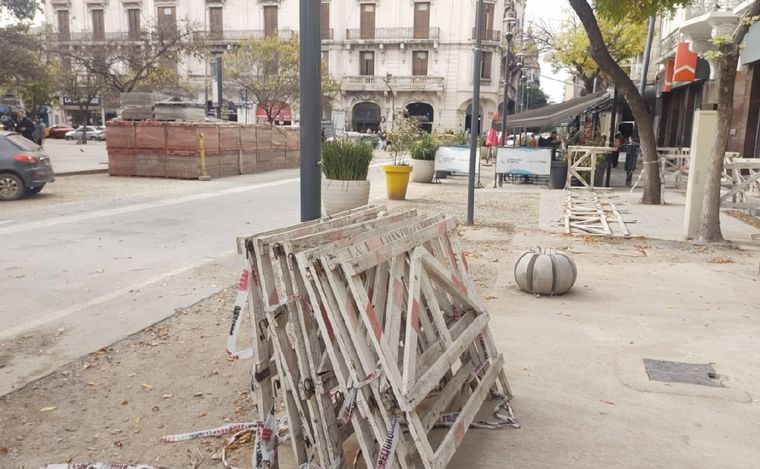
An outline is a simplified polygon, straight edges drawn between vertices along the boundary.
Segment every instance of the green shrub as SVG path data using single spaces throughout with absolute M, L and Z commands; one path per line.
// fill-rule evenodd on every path
M 469 143 L 467 138 L 464 132 L 455 133 L 451 132 L 445 132 L 441 133 L 436 133 L 435 137 L 438 142 L 439 146 L 457 146 L 466 145 Z
M 327 179 L 336 180 L 366 180 L 368 173 L 370 164 L 373 157 L 373 151 L 370 145 L 366 143 L 354 141 L 350 139 L 336 139 L 322 143 L 321 158 L 321 168 L 323 173 Z
M 434 160 L 439 144 L 438 140 L 435 135 L 426 133 L 413 143 L 410 152 L 412 159 L 419 160 Z

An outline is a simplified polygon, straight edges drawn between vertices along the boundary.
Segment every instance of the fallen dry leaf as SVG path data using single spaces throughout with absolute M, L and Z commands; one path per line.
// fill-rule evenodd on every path
M 54 406 L 49 406 L 51 407 L 45 407 L 41 409 L 40 408 L 40 412 L 43 412 L 55 410 L 58 407 Z
M 0 447 L 0 454 L 7 454 L 9 451 L 9 449 L 4 447 Z
M 600 402 L 610 405 L 615 405 L 615 403 L 611 401 L 605 400 L 600 400 Z
M 143 382 L 142 387 L 147 390 L 151 390 L 152 388 L 152 386 L 148 384 L 144 383 Z
M 706 262 L 713 264 L 726 264 L 732 263 L 736 262 L 732 259 L 727 257 L 718 256 L 716 257 L 711 258 Z
M 173 396 L 173 394 L 165 394 L 161 396 L 163 397 L 162 398 L 166 399 L 174 397 Z

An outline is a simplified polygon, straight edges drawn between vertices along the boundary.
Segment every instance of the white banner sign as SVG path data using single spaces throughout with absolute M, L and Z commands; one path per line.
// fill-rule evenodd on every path
M 445 146 L 437 149 L 434 166 L 435 171 L 445 171 L 457 174 L 468 174 L 470 161 L 470 147 L 451 147 Z M 477 158 L 480 159 L 480 150 L 478 147 L 477 154 Z M 479 165 L 476 164 L 476 175 L 479 170 Z
M 497 152 L 496 169 L 496 173 L 504 173 L 530 175 L 549 175 L 550 171 L 552 148 L 514 147 L 499 147 Z

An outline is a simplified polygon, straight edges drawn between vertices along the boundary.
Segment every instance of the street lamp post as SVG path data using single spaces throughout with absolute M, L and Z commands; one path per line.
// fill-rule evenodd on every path
M 513 37 L 512 27 L 515 22 L 516 24 L 516 19 L 510 15 L 505 17 L 503 21 L 504 25 L 505 37 L 507 45 L 505 55 L 505 76 L 504 95 L 502 107 L 502 146 L 506 146 L 507 134 L 506 128 L 507 118 L 507 104 L 509 97 L 510 79 L 510 63 L 511 45 Z
M 385 84 L 389 90 L 391 95 L 391 128 L 394 129 L 395 127 L 395 95 L 393 90 L 390 84 L 390 80 L 392 77 L 392 73 L 387 73 L 383 80 Z
M 503 19 L 504 30 L 506 42 L 505 59 L 504 93 L 501 112 L 501 146 L 506 147 L 508 134 L 507 129 L 507 113 L 509 96 L 510 80 L 510 63 L 511 47 L 513 36 L 512 26 L 516 23 L 516 19 L 510 14 Z M 494 178 L 494 183 L 493 187 L 496 188 L 498 175 L 496 171 L 496 167 L 498 160 L 498 148 L 497 150 Z

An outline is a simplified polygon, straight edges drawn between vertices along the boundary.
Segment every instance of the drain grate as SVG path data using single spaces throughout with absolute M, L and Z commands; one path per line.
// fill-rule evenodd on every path
M 646 371 L 650 381 L 657 381 L 675 383 L 680 383 L 716 387 L 723 387 L 719 380 L 713 378 L 718 376 L 711 364 L 701 364 L 667 361 L 648 359 L 643 359 Z

